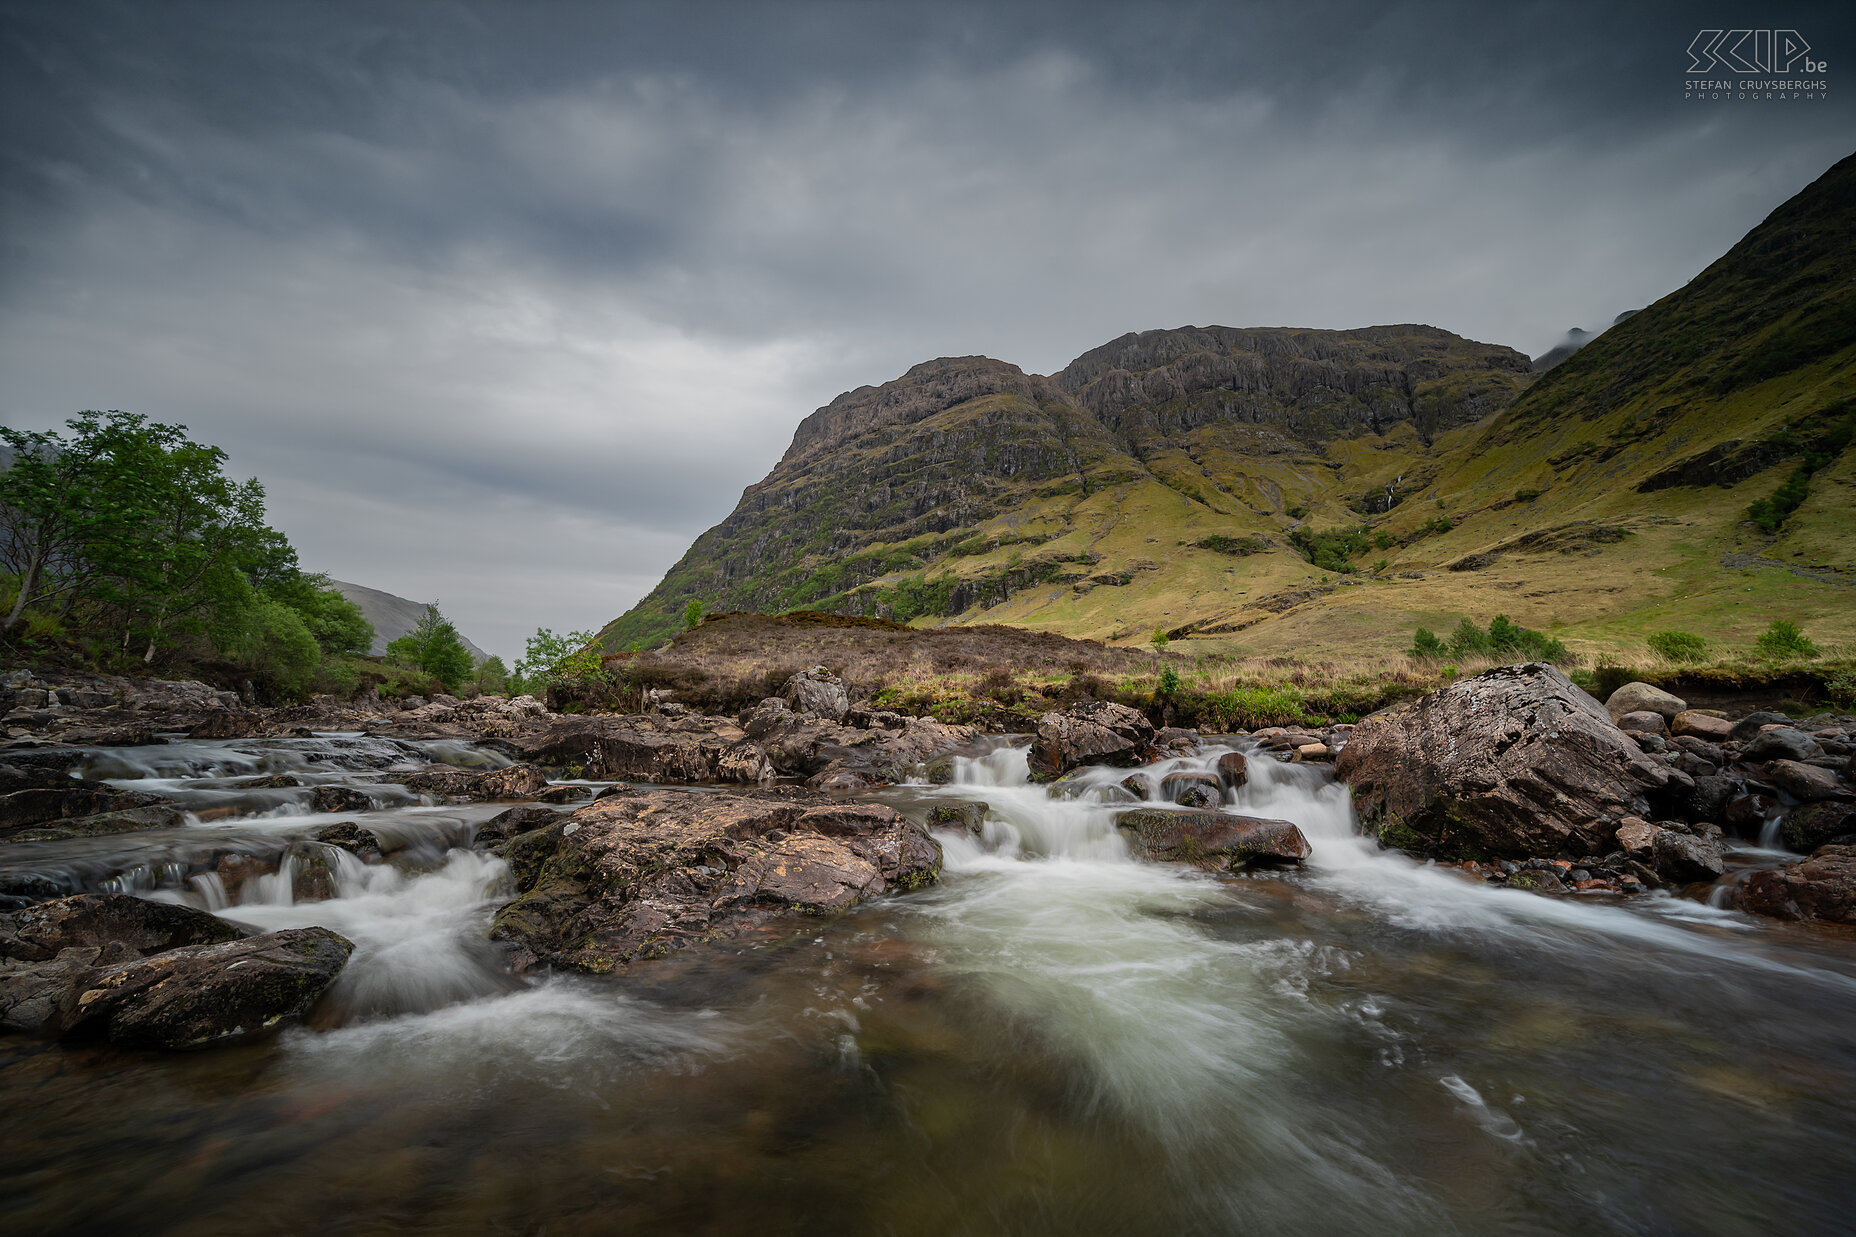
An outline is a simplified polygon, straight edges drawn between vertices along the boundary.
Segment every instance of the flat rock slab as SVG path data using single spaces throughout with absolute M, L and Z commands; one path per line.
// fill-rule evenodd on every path
M 658 956 L 693 943 L 722 939 L 782 917 L 836 914 L 883 892 L 916 888 L 939 879 L 941 849 L 925 829 L 885 806 L 835 802 L 807 792 L 724 794 L 660 790 L 612 794 L 554 823 L 510 839 L 499 848 L 515 879 L 518 896 L 497 913 L 490 936 L 516 946 L 518 968 L 546 964 L 593 973 L 607 973 L 637 958 Z
M 1691 787 L 1693 780 L 1650 758 L 1611 719 L 1606 710 L 1551 665 L 1532 663 L 1494 669 L 1364 719 L 1353 731 L 1336 764 L 1337 775 L 1350 784 L 1362 824 L 1385 844 L 1432 855 L 1468 851 L 1504 858 L 1550 857 L 1567 848 L 1582 855 L 1609 851 L 1617 822 L 1627 816 L 1650 816 L 1651 800 Z
M 1288 821 L 1253 817 L 1218 811 L 1171 811 L 1160 809 L 1137 809 L 1121 813 L 1116 819 L 1117 828 L 1125 834 L 1136 857 L 1153 860 L 1190 862 L 1237 869 L 1258 862 L 1297 862 L 1310 855 L 1308 842 L 1297 826 Z
M 547 775 L 534 765 L 521 763 L 498 769 L 473 771 L 438 765 L 396 776 L 396 780 L 413 792 L 437 797 L 450 802 L 482 801 L 531 798 L 547 789 Z

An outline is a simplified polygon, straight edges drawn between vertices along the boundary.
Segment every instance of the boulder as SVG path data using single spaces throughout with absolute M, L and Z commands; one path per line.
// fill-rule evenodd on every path
M 312 809 L 319 813 L 364 812 L 373 810 L 373 802 L 367 795 L 353 788 L 335 785 L 317 786 L 312 793 Z
M 546 774 L 533 764 L 519 763 L 504 768 L 485 770 L 467 770 L 445 765 L 432 765 L 408 774 L 396 775 L 397 780 L 415 793 L 433 796 L 448 802 L 467 802 L 529 798 L 545 790 L 548 784 Z
M 479 826 L 474 834 L 472 844 L 481 848 L 492 848 L 517 836 L 565 820 L 567 815 L 547 807 L 537 806 L 523 806 L 509 809 Z
M 1849 799 L 1852 791 L 1841 782 L 1831 770 L 1789 759 L 1772 760 L 1764 766 L 1763 777 L 1775 787 L 1801 802 L 1815 802 L 1834 799 Z
M 1605 702 L 1605 707 L 1614 719 L 1642 711 L 1654 712 L 1667 721 L 1687 710 L 1686 702 L 1667 692 L 1643 682 L 1630 682 L 1616 689 Z
M 641 957 L 658 956 L 693 943 L 716 940 L 793 916 L 834 914 L 884 891 L 915 889 L 938 879 L 941 851 L 926 829 L 884 806 L 833 801 L 808 792 L 725 794 L 656 790 L 603 798 L 567 818 L 509 840 L 501 850 L 519 893 L 494 918 L 490 936 L 515 946 L 517 969 L 543 964 L 602 974 Z
M 783 687 L 782 696 L 796 713 L 816 715 L 838 723 L 843 722 L 850 708 L 848 689 L 844 681 L 831 673 L 826 667 L 820 666 L 795 674 Z
M 1742 783 L 1735 778 L 1719 774 L 1695 774 L 1693 788 L 1678 805 L 1678 813 L 1691 822 L 1723 822 L 1727 817 L 1727 806 L 1742 793 Z
M 1783 714 L 1762 711 L 1748 714 L 1734 723 L 1729 733 L 1729 737 L 1732 741 L 1745 742 L 1753 738 L 1764 727 L 1770 725 L 1790 726 L 1790 718 Z
M 1706 834 L 1689 834 L 1666 828 L 1659 828 L 1652 842 L 1650 866 L 1664 879 L 1676 883 L 1711 881 L 1720 877 L 1726 871 L 1719 837 Z
M 929 806 L 926 815 L 926 826 L 931 829 L 943 829 L 962 830 L 974 835 L 982 834 L 985 817 L 991 808 L 985 802 L 969 800 L 940 800 Z
M 319 829 L 313 836 L 317 842 L 342 849 L 368 862 L 378 861 L 383 855 L 379 839 L 372 831 L 363 828 L 352 822 L 342 822 Z
M 1818 919 L 1840 923 L 1856 923 L 1856 845 L 1826 844 L 1798 863 L 1752 873 L 1735 891 L 1734 902 L 1740 909 L 1753 913 L 1791 920 Z
M 1235 789 L 1246 784 L 1248 779 L 1248 758 L 1241 752 L 1227 752 L 1219 756 L 1216 765 L 1217 771 L 1227 788 Z
M 1691 709 L 1678 713 L 1670 723 L 1670 733 L 1678 736 L 1687 735 L 1715 743 L 1727 741 L 1732 731 L 1733 723 L 1726 719 L 1712 714 Z
M 784 700 L 777 697 L 763 699 L 759 704 L 742 711 L 739 718 L 740 726 L 749 739 L 759 740 L 792 728 L 799 721 Z
M 1617 725 L 1627 732 L 1638 732 L 1654 735 L 1663 735 L 1667 729 L 1667 724 L 1662 714 L 1645 710 L 1625 714 L 1617 718 Z
M 1781 837 L 1788 848 L 1802 854 L 1810 854 L 1821 846 L 1856 833 L 1856 808 L 1845 802 L 1818 802 L 1801 806 L 1788 813 L 1781 826 Z
M 175 1049 L 201 1048 L 268 1031 L 303 1014 L 340 974 L 353 950 L 352 942 L 325 928 L 311 927 L 252 936 L 224 943 L 180 947 L 85 974 L 60 1006 L 59 1019 L 65 1034 L 100 1034 L 119 1044 Z
M 1693 787 L 1692 779 L 1649 757 L 1611 721 L 1605 710 L 1551 665 L 1534 663 L 1496 668 L 1369 717 L 1357 725 L 1337 762 L 1336 774 L 1350 785 L 1363 826 L 1389 844 L 1423 853 L 1458 853 L 1466 849 L 1504 858 L 1603 853 L 1611 848 L 1614 822 L 1628 815 L 1647 815 L 1651 802 Z
M 1111 702 L 1083 701 L 1064 710 L 1048 712 L 1040 718 L 1029 761 L 1033 777 L 1047 781 L 1083 764 L 1131 765 L 1140 763 L 1140 752 L 1152 743 L 1155 731 L 1145 716 L 1130 707 Z
M 92 816 L 155 805 L 162 801 L 157 795 L 119 790 L 105 783 L 62 777 L 56 784 L 17 790 L 0 796 L 0 834 L 64 819 Z
M 1255 863 L 1299 861 L 1309 856 L 1309 846 L 1302 832 L 1292 822 L 1245 816 L 1221 811 L 1173 811 L 1145 808 L 1120 813 L 1116 818 L 1117 828 L 1127 837 L 1132 853 L 1143 859 L 1188 862 L 1223 868 L 1240 868 Z
M 1161 793 L 1163 798 L 1187 807 L 1209 809 L 1218 808 L 1223 801 L 1223 781 L 1217 774 L 1181 771 L 1169 774 L 1162 780 Z
M 1798 729 L 1785 726 L 1776 726 L 1760 730 L 1746 742 L 1741 757 L 1749 762 L 1782 760 L 1791 761 L 1803 761 L 1822 755 L 1822 749 L 1811 736 Z

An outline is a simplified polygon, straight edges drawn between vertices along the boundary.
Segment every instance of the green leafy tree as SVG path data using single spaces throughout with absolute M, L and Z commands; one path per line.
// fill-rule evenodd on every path
M 510 689 L 508 668 L 499 656 L 492 655 L 479 664 L 476 670 L 475 681 L 480 692 L 489 695 L 502 695 L 508 693 Z
M 598 649 L 592 647 L 597 636 L 597 632 L 583 631 L 559 634 L 543 626 L 527 640 L 524 657 L 515 666 L 524 690 L 543 688 L 565 677 L 579 677 L 600 671 Z
M 1444 641 L 1428 628 L 1420 627 L 1415 631 L 1413 645 L 1408 654 L 1415 659 L 1429 661 L 1441 661 L 1448 653 L 1448 649 Z
M 685 629 L 694 630 L 702 621 L 704 610 L 703 603 L 699 600 L 691 600 L 684 612 L 684 619 Z
M 1164 651 L 1171 639 L 1164 627 L 1156 627 L 1149 641 L 1156 652 Z
M 10 458 L 0 478 L 0 567 L 14 578 L 16 593 L 0 630 L 10 634 L 20 625 L 28 605 L 61 602 L 66 610 L 95 578 L 96 566 L 89 550 L 108 522 L 96 499 L 100 463 L 93 445 L 82 439 L 69 443 L 57 434 L 0 427 L 0 437 Z M 74 429 L 87 424 L 94 430 L 96 413 L 88 413 L 66 424 Z
M 430 675 L 440 681 L 448 691 L 455 692 L 474 673 L 472 659 L 454 626 L 442 616 L 436 605 L 428 605 L 419 623 L 412 632 L 389 643 L 386 654 L 390 660 Z

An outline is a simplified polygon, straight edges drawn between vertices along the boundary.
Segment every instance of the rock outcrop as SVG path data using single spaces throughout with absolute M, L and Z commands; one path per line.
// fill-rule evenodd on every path
M 1735 891 L 1735 905 L 1750 912 L 1785 919 L 1818 919 L 1840 923 L 1856 923 L 1856 845 L 1823 845 L 1802 862 L 1752 873 Z
M 803 792 L 747 795 L 641 790 L 604 797 L 568 818 L 514 838 L 499 848 L 513 875 L 519 895 L 496 914 L 490 935 L 515 947 L 518 969 L 542 964 L 595 973 L 606 973 L 637 958 L 659 956 L 689 944 L 728 937 L 788 916 L 836 914 L 885 891 L 914 889 L 938 879 L 941 851 L 926 830 L 887 807 L 836 802 Z
M 1049 780 L 1085 764 L 1130 766 L 1141 763 L 1155 736 L 1155 729 L 1144 715 L 1125 705 L 1110 702 L 1082 701 L 1063 710 L 1048 712 L 1039 719 L 1036 739 L 1028 756 L 1033 777 Z
M 1612 848 L 1612 836 L 1623 817 L 1648 815 L 1651 800 L 1668 792 L 1679 775 L 1649 757 L 1609 719 L 1604 709 L 1551 665 L 1532 663 L 1495 669 L 1364 719 L 1353 731 L 1336 764 L 1337 775 L 1350 784 L 1363 825 L 1389 845 L 1437 855 L 1466 852 L 1509 858 L 1602 853 Z

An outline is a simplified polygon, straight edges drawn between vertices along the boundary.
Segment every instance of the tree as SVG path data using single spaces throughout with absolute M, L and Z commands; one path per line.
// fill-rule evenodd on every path
M 97 461 L 94 450 L 84 441 L 69 443 L 54 433 L 0 427 L 0 437 L 10 458 L 5 472 L 0 474 L 0 566 L 15 578 L 17 591 L 0 631 L 13 632 L 29 604 L 63 598 L 67 606 L 95 576 L 95 565 L 88 552 L 104 520 L 95 500 Z M 66 423 L 73 428 L 95 425 L 95 412 Z
M 526 643 L 525 655 L 515 666 L 525 691 L 546 686 L 564 677 L 575 677 L 599 670 L 598 648 L 592 648 L 598 633 L 587 631 L 558 634 L 542 626 Z
M 487 695 L 502 695 L 509 691 L 509 672 L 506 665 L 499 656 L 492 655 L 479 664 L 476 670 L 475 681 L 479 691 Z
M 439 680 L 448 691 L 456 691 L 473 673 L 473 661 L 454 626 L 442 616 L 436 605 L 428 605 L 419 623 L 412 632 L 389 643 L 387 647 L 387 658 L 400 664 L 417 669 Z
M 1155 627 L 1151 637 L 1151 643 L 1156 652 L 1162 652 L 1170 642 L 1170 638 L 1164 627 Z
M 691 600 L 684 612 L 684 621 L 686 629 L 693 630 L 701 623 L 704 611 L 703 603 L 699 600 Z

